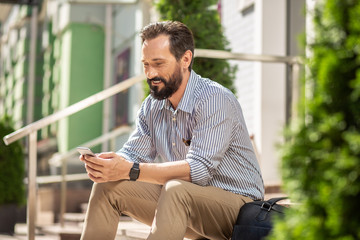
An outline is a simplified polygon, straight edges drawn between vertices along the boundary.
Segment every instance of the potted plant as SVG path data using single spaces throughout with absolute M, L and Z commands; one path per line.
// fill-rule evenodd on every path
M 25 192 L 25 186 L 23 181 L 24 177 L 24 153 L 22 144 L 18 141 L 6 146 L 2 139 L 6 135 L 14 131 L 13 127 L 11 125 L 10 117 L 5 115 L 0 120 L 0 196 L 0 234 L 13 234 L 16 221 L 17 209 L 21 206 L 25 205 L 26 201 Z

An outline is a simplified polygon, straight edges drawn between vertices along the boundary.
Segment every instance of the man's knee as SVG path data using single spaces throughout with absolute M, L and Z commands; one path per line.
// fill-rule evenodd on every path
M 115 194 L 118 195 L 117 197 L 121 197 L 121 192 L 119 196 L 119 191 L 118 189 L 122 187 L 121 185 L 122 185 L 127 182 L 125 181 L 121 181 L 117 182 L 112 182 L 98 183 L 94 183 L 93 186 L 90 197 L 90 201 L 102 201 L 105 199 L 111 202 L 114 197 Z
M 187 185 L 192 183 L 190 183 L 186 181 L 177 179 L 172 179 L 174 180 L 170 180 L 165 183 L 163 189 L 168 192 L 175 191 L 185 191 L 187 189 Z
M 163 187 L 162 194 L 163 195 L 168 199 L 170 198 L 171 199 L 174 201 L 187 201 L 189 200 L 188 195 L 189 197 L 189 187 L 191 183 L 182 180 L 174 179 L 176 180 L 171 180 L 165 183 Z
M 97 195 L 95 196 L 102 195 L 106 195 L 110 192 L 111 192 L 114 187 L 114 183 L 112 182 L 106 182 L 104 183 L 94 183 L 92 189 L 92 195 Z

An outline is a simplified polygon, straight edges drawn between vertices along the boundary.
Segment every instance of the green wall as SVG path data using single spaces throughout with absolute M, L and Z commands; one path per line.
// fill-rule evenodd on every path
M 103 89 L 104 47 L 104 33 L 103 28 L 93 25 L 77 23 L 71 23 L 63 32 L 60 38 L 61 43 L 60 56 L 61 60 L 60 65 L 59 103 L 60 109 L 64 108 L 96 93 Z M 102 101 L 100 103 L 81 111 L 70 117 L 59 122 L 58 137 L 59 151 L 64 152 L 101 135 L 102 131 Z

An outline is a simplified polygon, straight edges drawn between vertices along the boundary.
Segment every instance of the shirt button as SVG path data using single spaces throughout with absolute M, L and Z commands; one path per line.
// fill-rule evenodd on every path
M 173 142 L 172 145 L 175 146 L 175 142 Z

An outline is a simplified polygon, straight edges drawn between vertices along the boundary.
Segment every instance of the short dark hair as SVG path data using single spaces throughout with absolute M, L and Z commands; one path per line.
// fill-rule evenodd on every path
M 170 46 L 170 51 L 174 56 L 177 61 L 179 61 L 186 51 L 189 50 L 192 52 L 192 57 L 191 62 L 188 69 L 191 71 L 192 66 L 194 58 L 194 42 L 193 35 L 190 29 L 184 24 L 180 22 L 176 21 L 164 21 L 162 22 L 158 22 L 152 23 L 146 26 L 142 29 L 140 33 L 140 37 L 142 38 L 142 42 L 153 39 L 161 35 L 165 35 L 169 36 Z

